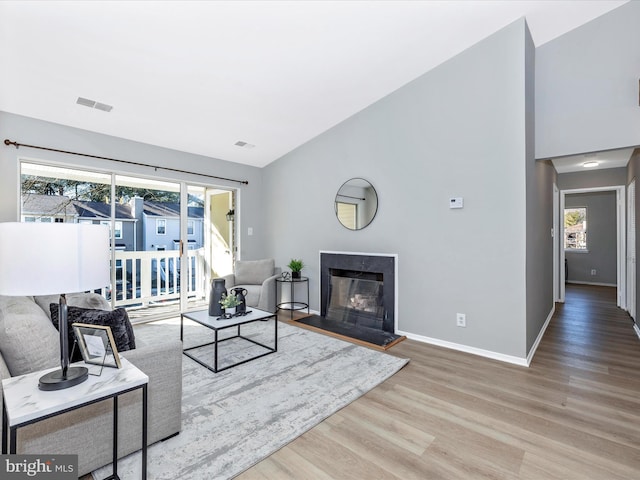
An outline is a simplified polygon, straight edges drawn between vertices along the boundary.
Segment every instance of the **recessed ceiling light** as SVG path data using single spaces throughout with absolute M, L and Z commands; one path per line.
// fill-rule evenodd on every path
M 595 161 L 590 161 L 583 163 L 582 167 L 583 166 L 585 168 L 593 168 L 598 166 L 599 164 L 599 162 Z

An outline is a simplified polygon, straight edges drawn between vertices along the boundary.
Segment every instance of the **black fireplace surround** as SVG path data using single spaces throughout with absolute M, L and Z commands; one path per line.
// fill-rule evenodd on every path
M 321 289 L 320 304 L 320 316 L 313 316 L 301 319 L 301 323 L 384 347 L 401 338 L 395 332 L 395 256 L 320 252 L 320 285 Z M 341 291 L 331 291 L 337 288 Z
M 383 282 L 381 303 L 383 307 L 380 329 L 386 332 L 394 333 L 395 319 L 394 315 L 395 307 L 395 258 L 390 256 L 332 253 L 321 253 L 320 259 L 321 291 L 320 304 L 322 317 L 326 317 L 329 305 L 332 272 L 350 276 L 361 274 L 365 278 L 382 277 Z M 351 316 L 355 324 L 357 312 L 355 310 Z

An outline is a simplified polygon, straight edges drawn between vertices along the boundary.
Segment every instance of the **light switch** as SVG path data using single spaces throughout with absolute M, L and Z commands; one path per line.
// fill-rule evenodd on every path
M 252 227 L 248 227 L 247 231 L 248 235 L 248 236 L 252 236 L 253 234 L 253 229 Z

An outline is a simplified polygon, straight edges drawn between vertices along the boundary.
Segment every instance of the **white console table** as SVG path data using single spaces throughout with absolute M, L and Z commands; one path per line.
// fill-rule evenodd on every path
M 113 474 L 109 479 L 119 479 L 117 474 L 118 396 L 136 389 L 142 389 L 142 478 L 146 480 L 147 452 L 147 394 L 148 376 L 124 358 L 121 358 L 122 368 L 104 368 L 100 376 L 89 375 L 88 380 L 70 388 L 53 391 L 43 391 L 38 388 L 38 380 L 44 374 L 57 368 L 32 373 L 2 380 L 3 394 L 3 420 L 2 453 L 16 454 L 17 449 L 17 430 L 21 427 L 107 399 L 113 399 Z M 73 365 L 87 366 L 90 370 L 96 367 L 81 362 Z

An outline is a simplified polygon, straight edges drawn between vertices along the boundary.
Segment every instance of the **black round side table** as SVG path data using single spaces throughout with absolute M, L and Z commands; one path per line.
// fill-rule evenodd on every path
M 297 278 L 289 277 L 280 277 L 276 279 L 276 301 L 280 300 L 279 294 L 285 284 L 289 284 L 290 288 L 290 302 L 276 303 L 276 313 L 280 310 L 290 310 L 290 318 L 293 319 L 293 312 L 306 309 L 308 314 L 310 313 L 309 308 L 309 277 L 303 277 Z M 306 284 L 307 290 L 306 302 L 295 301 L 295 288 L 296 284 L 300 284 L 302 283 Z M 278 288 L 280 285 L 280 292 L 279 292 Z

